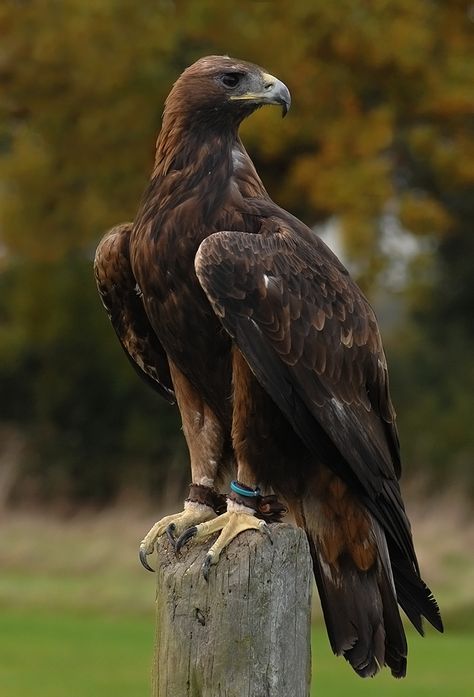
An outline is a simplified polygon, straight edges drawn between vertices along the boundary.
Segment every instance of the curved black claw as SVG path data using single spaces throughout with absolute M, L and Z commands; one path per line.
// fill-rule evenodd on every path
M 175 549 L 177 553 L 178 553 L 184 544 L 190 539 L 196 535 L 197 531 L 197 526 L 192 526 L 184 531 L 181 535 L 176 542 L 176 546 Z
M 208 582 L 209 574 L 212 563 L 213 556 L 211 554 L 207 554 L 203 563 L 202 568 L 202 572 L 205 580 Z
M 145 569 L 151 572 L 155 572 L 155 570 L 148 564 L 147 559 L 148 553 L 147 553 L 145 548 L 144 547 L 140 547 L 139 554 L 139 558 L 141 563 Z
M 166 529 L 166 533 L 169 541 L 173 548 L 174 548 L 175 552 L 177 551 L 177 541 L 173 533 L 176 529 L 175 523 L 171 523 Z

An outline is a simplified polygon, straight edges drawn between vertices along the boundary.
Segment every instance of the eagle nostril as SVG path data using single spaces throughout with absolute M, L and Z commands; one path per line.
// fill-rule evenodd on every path
M 268 82 L 266 82 L 264 86 L 265 91 L 269 91 L 270 90 L 274 87 L 275 83 L 276 82 L 270 81 Z

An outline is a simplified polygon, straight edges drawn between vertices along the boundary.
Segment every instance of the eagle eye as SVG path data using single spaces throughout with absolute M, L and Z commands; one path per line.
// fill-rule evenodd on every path
M 227 88 L 235 88 L 239 83 L 242 76 L 238 73 L 226 73 L 221 76 L 221 81 L 223 85 Z

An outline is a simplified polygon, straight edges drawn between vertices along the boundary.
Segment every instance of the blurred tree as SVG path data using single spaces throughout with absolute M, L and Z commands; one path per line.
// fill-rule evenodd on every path
M 164 98 L 181 69 L 203 54 L 227 53 L 260 63 L 289 84 L 294 102 L 290 117 L 282 124 L 276 111 L 262 110 L 244 125 L 244 140 L 274 199 L 312 225 L 337 218 L 347 255 L 364 287 L 373 292 L 386 282 L 391 257 L 384 242 L 384 215 L 394 209 L 401 225 L 421 241 L 409 281 L 410 303 L 426 319 L 403 346 L 438 345 L 449 324 L 453 357 L 465 332 L 474 294 L 472 270 L 473 95 L 472 4 L 466 0 L 357 0 L 304 0 L 227 4 L 212 0 L 98 0 L 92 4 L 76 0 L 5 0 L 0 7 L 0 237 L 3 246 L 0 309 L 0 387 L 8 397 L 1 402 L 0 417 L 20 422 L 30 435 L 29 472 L 40 472 L 52 492 L 75 490 L 75 494 L 107 497 L 134 475 L 147 487 L 162 488 L 164 468 L 156 468 L 157 460 L 178 464 L 173 412 L 139 384 L 119 351 L 98 302 L 89 269 L 95 243 L 106 228 L 122 220 L 132 219 L 149 171 Z M 419 443 L 419 424 L 409 404 L 419 403 L 419 418 L 442 413 L 442 388 L 431 406 L 414 400 L 414 390 L 426 388 L 421 375 L 405 370 L 414 356 L 405 349 L 397 374 L 409 393 L 407 433 Z M 414 460 L 432 464 L 434 443 L 427 449 L 407 448 Z M 439 374 L 443 355 L 431 369 Z M 466 409 L 459 407 L 460 428 Z

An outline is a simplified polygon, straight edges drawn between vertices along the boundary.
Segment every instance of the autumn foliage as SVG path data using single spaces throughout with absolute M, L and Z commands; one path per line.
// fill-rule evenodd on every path
M 22 434 L 26 448 L 10 494 L 14 499 L 25 495 L 91 497 L 108 500 L 125 487 L 159 493 L 182 472 L 185 456 L 174 412 L 138 382 L 116 344 L 96 295 L 90 266 L 95 245 L 108 226 L 133 218 L 149 173 L 164 98 L 181 70 L 203 54 L 226 53 L 259 63 L 288 84 L 294 101 L 290 116 L 282 122 L 277 111 L 261 110 L 242 129 L 246 146 L 274 199 L 310 224 L 335 231 L 345 259 L 378 308 L 383 323 L 387 312 L 386 340 L 407 470 L 468 477 L 474 449 L 469 402 L 474 388 L 474 360 L 468 347 L 473 336 L 474 104 L 474 12 L 468 0 L 362 0 L 223 3 L 216 0 L 187 1 L 79 0 L 5 0 L 0 7 L 0 350 L 1 421 Z

